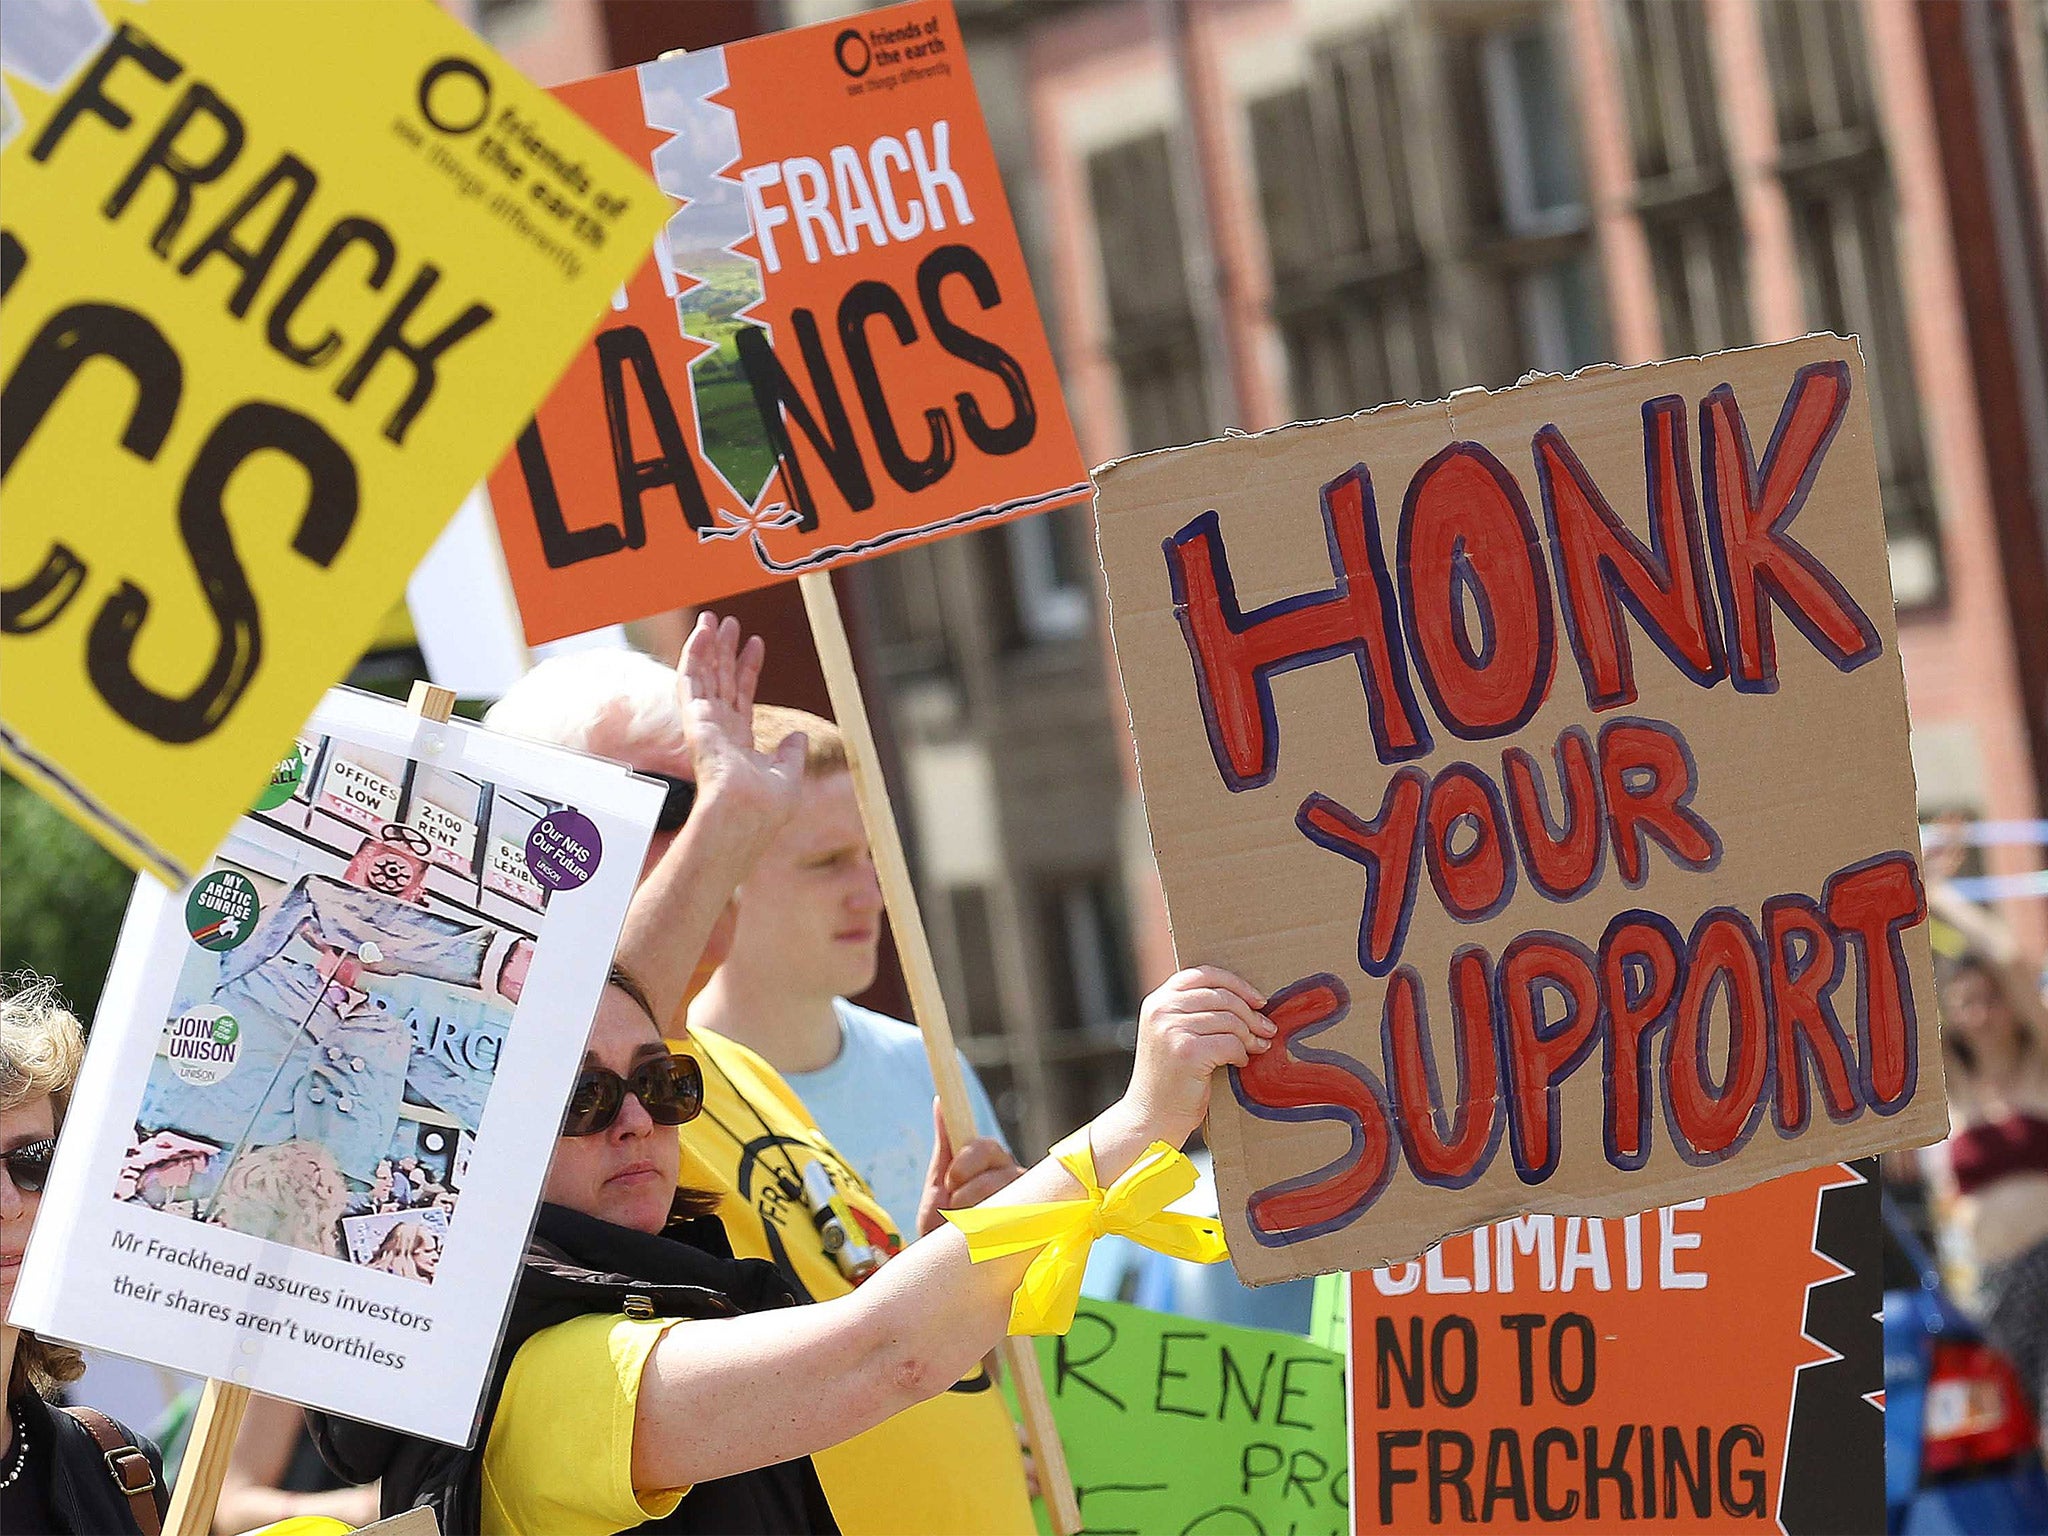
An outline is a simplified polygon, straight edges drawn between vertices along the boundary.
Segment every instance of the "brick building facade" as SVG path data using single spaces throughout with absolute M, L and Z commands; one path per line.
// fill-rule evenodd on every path
M 2048 368 L 2048 0 L 959 0 L 975 73 L 1090 463 L 1136 450 L 1607 361 L 1634 362 L 1834 329 L 1864 339 L 1923 813 L 2026 822 L 2048 810 Z M 938 954 L 960 1034 L 1024 1144 L 1034 1149 L 1115 1091 L 1135 1000 L 1171 967 L 1083 516 L 1062 514 L 890 556 L 851 575 Z M 568 0 L 477 0 L 473 18 L 541 79 L 858 8 L 836 0 L 678 7 Z M 2048 899 L 2012 900 L 2006 919 L 2034 954 L 2048 953 Z M 1991 873 L 2039 869 L 2039 849 L 1983 849 Z

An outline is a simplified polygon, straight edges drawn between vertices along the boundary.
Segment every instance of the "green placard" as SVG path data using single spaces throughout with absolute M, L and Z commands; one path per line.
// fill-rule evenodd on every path
M 1117 1303 L 1083 1299 L 1069 1334 L 1036 1342 L 1079 1500 L 1084 1530 L 1094 1536 L 1345 1536 L 1350 1527 L 1343 1356 L 1298 1337 L 1152 1312 Z M 1037 1507 L 1041 1531 L 1051 1531 L 1041 1502 Z

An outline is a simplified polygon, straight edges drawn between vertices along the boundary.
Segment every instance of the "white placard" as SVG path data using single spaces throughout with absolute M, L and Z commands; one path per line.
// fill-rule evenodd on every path
M 381 698 L 335 689 L 303 732 L 312 756 L 366 749 L 406 766 L 391 826 L 368 831 L 290 800 L 244 816 L 193 885 L 174 892 L 147 876 L 138 879 L 9 1320 L 20 1327 L 452 1443 L 469 1442 L 555 1139 L 534 1131 L 559 1122 L 659 806 L 661 788 L 595 759 L 486 733 L 464 722 L 428 723 Z M 530 914 L 487 896 L 480 882 L 424 877 L 434 846 L 405 823 L 419 765 L 450 771 L 595 827 L 599 855 L 567 877 L 555 865 Z

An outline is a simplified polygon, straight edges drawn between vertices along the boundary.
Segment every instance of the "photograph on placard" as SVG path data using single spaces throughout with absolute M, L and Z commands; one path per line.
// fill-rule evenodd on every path
M 457 1136 L 477 1133 L 548 896 L 528 867 L 523 847 L 542 818 L 565 807 L 356 743 L 319 736 L 283 763 L 312 764 L 276 804 L 251 811 L 186 897 L 190 943 L 115 1191 L 116 1198 L 429 1282 L 458 1206 Z M 389 1220 L 368 1228 L 363 1219 L 405 1212 L 435 1217 L 410 1224 L 411 1253 L 433 1255 L 423 1263 L 384 1263 Z
M 176 889 L 138 880 L 13 1303 L 18 1326 L 447 1441 L 468 1435 L 540 1194 L 553 1141 L 662 793 L 604 761 L 493 735 L 463 721 L 433 722 L 373 695 L 335 690 L 300 732 L 196 879 Z

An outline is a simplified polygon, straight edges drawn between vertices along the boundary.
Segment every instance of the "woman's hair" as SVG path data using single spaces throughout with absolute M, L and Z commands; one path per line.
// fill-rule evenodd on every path
M 606 985 L 623 993 L 642 1011 L 659 1033 L 663 1033 L 653 1004 L 644 987 L 634 975 L 614 960 L 608 970 Z M 717 1193 L 686 1188 L 678 1189 L 669 1220 L 674 1221 L 712 1214 L 720 1201 Z
M 51 1101 L 54 1123 L 60 1127 L 84 1053 L 83 1033 L 76 1018 L 66 1009 L 55 982 L 25 971 L 0 980 L 0 1110 L 16 1109 L 46 1097 Z M 14 1368 L 17 1379 L 25 1379 L 31 1388 L 43 1395 L 83 1374 L 84 1363 L 77 1351 L 22 1331 L 17 1342 Z
M 384 1236 L 367 1267 L 395 1274 L 405 1278 L 424 1279 L 430 1278 L 419 1264 L 418 1255 L 432 1244 L 439 1242 L 438 1236 L 423 1222 L 416 1220 L 402 1220 L 393 1224 Z
M 606 986 L 620 991 L 642 1011 L 660 1033 L 661 1025 L 651 998 L 638 978 L 614 960 L 607 971 Z
M 242 1153 L 224 1175 L 212 1206 L 213 1222 L 257 1237 L 334 1257 L 341 1253 L 334 1229 L 347 1203 L 348 1189 L 333 1153 L 320 1142 L 294 1139 Z
M 1943 992 L 1964 976 L 1979 976 L 1991 987 L 2010 1018 L 2023 1062 L 2048 1049 L 2048 1042 L 2044 1042 L 2037 1012 L 2018 996 L 2007 969 L 1982 952 L 1967 949 L 1953 956 L 1936 956 L 1937 990 Z M 1944 1028 L 1942 1036 L 1943 1049 L 1966 1074 L 1974 1074 L 1979 1068 L 1975 1049 L 1959 1034 Z

